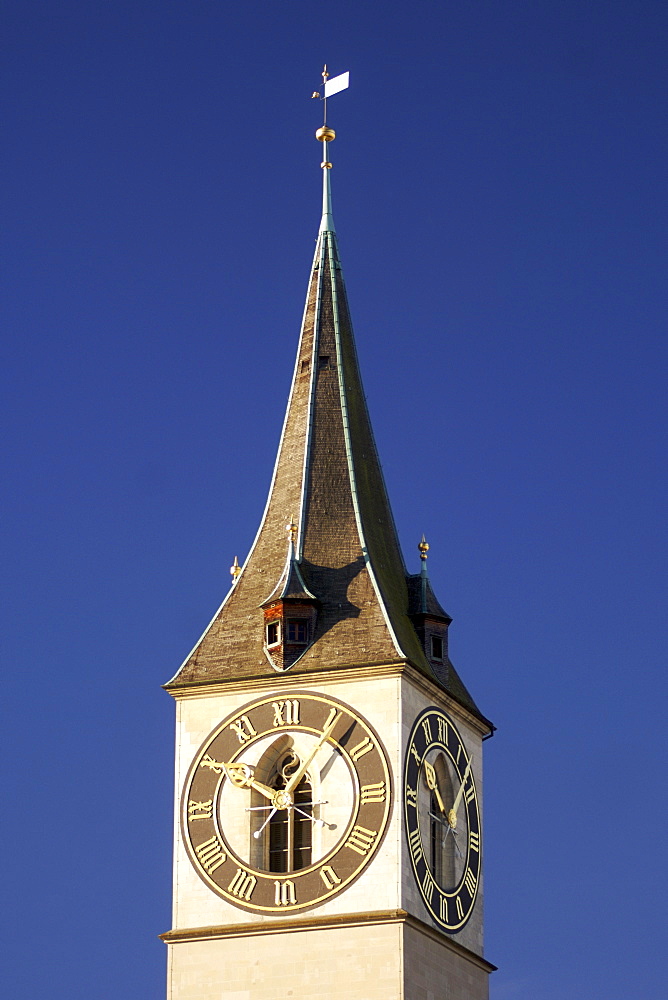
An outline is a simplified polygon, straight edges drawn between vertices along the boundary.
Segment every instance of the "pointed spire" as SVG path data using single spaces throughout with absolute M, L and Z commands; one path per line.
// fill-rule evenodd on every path
M 378 457 L 362 385 L 331 208 L 330 160 L 323 156 L 323 211 L 310 277 L 291 390 L 266 507 L 258 533 L 238 579 L 205 632 L 169 686 L 177 686 L 261 676 L 272 669 L 303 673 L 379 663 L 411 663 L 433 680 L 444 683 L 432 667 L 415 624 L 415 584 L 422 576 L 407 576 Z M 436 602 L 425 576 L 426 595 L 417 605 L 436 611 L 443 622 L 451 620 Z M 325 124 L 316 134 L 326 151 L 336 133 Z M 285 520 L 287 511 L 298 514 L 290 523 L 287 561 L 285 551 Z M 462 685 L 463 694 L 455 695 L 477 711 Z M 307 622 L 306 633 L 299 631 L 299 615 Z M 288 648 L 292 626 L 295 635 L 293 648 Z
M 421 567 L 421 580 L 420 613 L 426 614 L 428 607 L 428 577 L 427 562 L 429 545 L 426 541 L 424 533 L 423 533 L 421 541 L 418 545 L 418 549 L 420 553 Z
M 438 601 L 432 589 L 427 566 L 429 547 L 424 534 L 417 546 L 420 556 L 420 573 L 414 576 L 409 577 L 410 603 L 410 613 L 412 617 L 426 615 L 440 620 L 449 625 L 452 619 L 442 607 Z

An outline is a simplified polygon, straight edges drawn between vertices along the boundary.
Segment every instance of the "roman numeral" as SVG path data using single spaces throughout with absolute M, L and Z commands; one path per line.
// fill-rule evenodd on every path
M 414 743 L 412 743 L 410 747 L 410 752 L 414 757 L 419 767 L 423 761 L 417 751 Z
M 381 803 L 385 802 L 386 794 L 386 789 L 385 782 L 382 781 L 378 783 L 362 786 L 361 791 L 361 800 L 362 804 L 371 803 Z
M 247 715 L 242 715 L 240 718 L 230 724 L 229 728 L 233 730 L 237 736 L 240 743 L 243 744 L 256 735 L 256 731 Z
M 334 706 L 330 711 L 324 726 L 323 731 L 329 728 L 330 725 L 332 724 L 338 713 L 338 709 Z
M 257 882 L 256 877 L 245 871 L 244 869 L 238 868 L 233 878 L 228 887 L 228 891 L 238 898 L 242 898 L 248 901 L 251 897 L 253 891 Z
M 188 821 L 190 822 L 202 819 L 212 819 L 212 814 L 213 804 L 212 800 L 204 801 L 196 801 L 190 800 L 188 804 Z
M 422 884 L 422 890 L 429 907 L 431 905 L 435 884 L 428 868 L 426 869 Z
M 341 883 L 341 880 L 330 865 L 324 865 L 319 872 L 320 876 L 324 883 L 327 890 L 330 890 L 333 886 Z
M 210 874 L 226 861 L 226 854 L 223 852 L 221 844 L 216 835 L 195 848 L 196 853 L 200 863 L 205 870 Z
M 409 845 L 414 862 L 416 865 L 423 856 L 423 852 L 419 829 L 417 828 L 409 834 Z
M 345 845 L 362 856 L 366 856 L 371 848 L 377 836 L 377 831 L 372 831 L 358 825 L 356 825 L 353 830 Z
M 200 767 L 208 768 L 217 774 L 221 774 L 223 767 L 222 763 L 215 761 L 209 754 L 205 754 L 200 762 Z
M 464 913 L 463 908 L 460 897 L 458 895 L 455 900 L 456 904 L 457 914 L 459 920 L 463 919 Z
M 427 718 L 422 721 L 422 725 L 425 736 L 426 741 L 428 746 L 432 741 L 432 735 L 431 731 L 430 720 Z
M 470 868 L 467 868 L 466 873 L 464 878 L 464 882 L 472 899 L 475 893 L 477 882 L 476 878 L 472 872 Z
M 296 903 L 296 897 L 294 884 L 290 879 L 284 882 L 275 881 L 275 906 L 285 906 Z
M 372 740 L 367 736 L 350 751 L 350 756 L 355 763 L 364 755 L 374 749 L 375 746 Z
M 469 840 L 470 850 L 479 853 L 480 841 L 479 834 L 469 830 Z
M 278 727 L 286 725 L 294 725 L 299 723 L 299 716 L 300 704 L 298 700 L 294 699 L 272 703 L 274 714 L 273 726 Z
M 464 793 L 464 797 L 468 805 L 475 797 L 475 791 L 472 783 L 468 788 L 465 788 Z
M 447 745 L 448 739 L 448 724 L 446 720 L 440 717 L 437 717 L 438 735 L 438 740 L 443 744 Z
M 441 895 L 440 902 L 440 918 L 443 923 L 448 923 L 448 912 L 447 897 Z
M 406 805 L 417 809 L 417 788 L 415 789 L 411 788 L 407 783 L 406 788 Z

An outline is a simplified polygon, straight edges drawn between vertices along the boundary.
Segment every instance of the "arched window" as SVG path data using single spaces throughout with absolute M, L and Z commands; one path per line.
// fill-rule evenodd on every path
M 293 806 L 286 810 L 278 810 L 269 822 L 268 857 L 268 871 L 280 873 L 290 873 L 308 866 L 311 862 L 313 801 L 312 796 L 312 787 L 306 775 L 293 791 Z M 279 758 L 276 764 L 275 771 L 269 782 L 270 786 L 278 790 L 286 787 L 291 775 L 296 771 L 300 764 L 298 756 L 291 750 Z
M 441 812 L 435 793 L 432 791 L 430 797 L 430 848 L 432 872 L 437 883 L 442 887 L 446 888 L 455 884 L 455 838 L 448 827 L 446 819 Z M 453 799 L 451 778 L 443 755 L 439 754 L 433 764 L 439 788 L 448 808 Z

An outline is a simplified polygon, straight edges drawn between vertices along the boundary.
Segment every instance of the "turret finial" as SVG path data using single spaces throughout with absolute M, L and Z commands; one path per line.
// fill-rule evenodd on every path
M 233 584 L 236 583 L 237 578 L 241 573 L 241 568 L 238 561 L 238 557 L 235 555 L 233 564 L 230 568 L 230 572 L 232 576 L 233 580 Z
M 327 125 L 327 98 L 349 87 L 349 72 L 344 73 L 329 80 L 330 75 L 325 64 L 322 73 L 323 124 L 315 133 L 317 139 L 323 143 L 323 159 L 321 163 L 323 170 L 323 210 L 320 231 L 334 232 L 334 226 L 331 207 L 331 191 L 329 174 L 332 164 L 328 157 L 326 144 L 334 140 L 336 136 L 335 131 Z M 313 91 L 312 98 L 320 98 L 320 91 Z
M 424 533 L 420 542 L 418 545 L 418 549 L 420 553 L 420 560 L 426 561 L 428 557 L 427 553 L 428 553 L 430 546 L 426 541 Z

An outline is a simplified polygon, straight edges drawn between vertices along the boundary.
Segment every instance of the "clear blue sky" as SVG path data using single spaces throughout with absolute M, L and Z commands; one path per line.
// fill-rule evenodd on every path
M 665 889 L 660 880 L 665 836 L 665 455 L 668 7 L 658 0 L 413 2 L 162 0 L 7 0 L 3 5 L 4 88 L 2 374 L 4 503 L 2 624 L 4 845 L 2 994 L 15 1000 L 151 1000 L 164 996 L 164 947 L 155 936 L 170 927 L 173 702 L 159 687 L 171 677 L 225 594 L 233 555 L 245 556 L 263 509 L 288 388 L 319 214 L 319 106 L 309 99 L 325 60 L 334 73 L 351 70 L 352 88 L 332 101 L 334 208 L 366 390 L 408 568 L 418 570 L 416 543 L 427 533 L 433 585 L 452 616 L 452 659 L 498 733 L 486 746 L 487 956 L 501 968 L 492 978 L 492 1000 L 658 1000 L 665 996 Z

